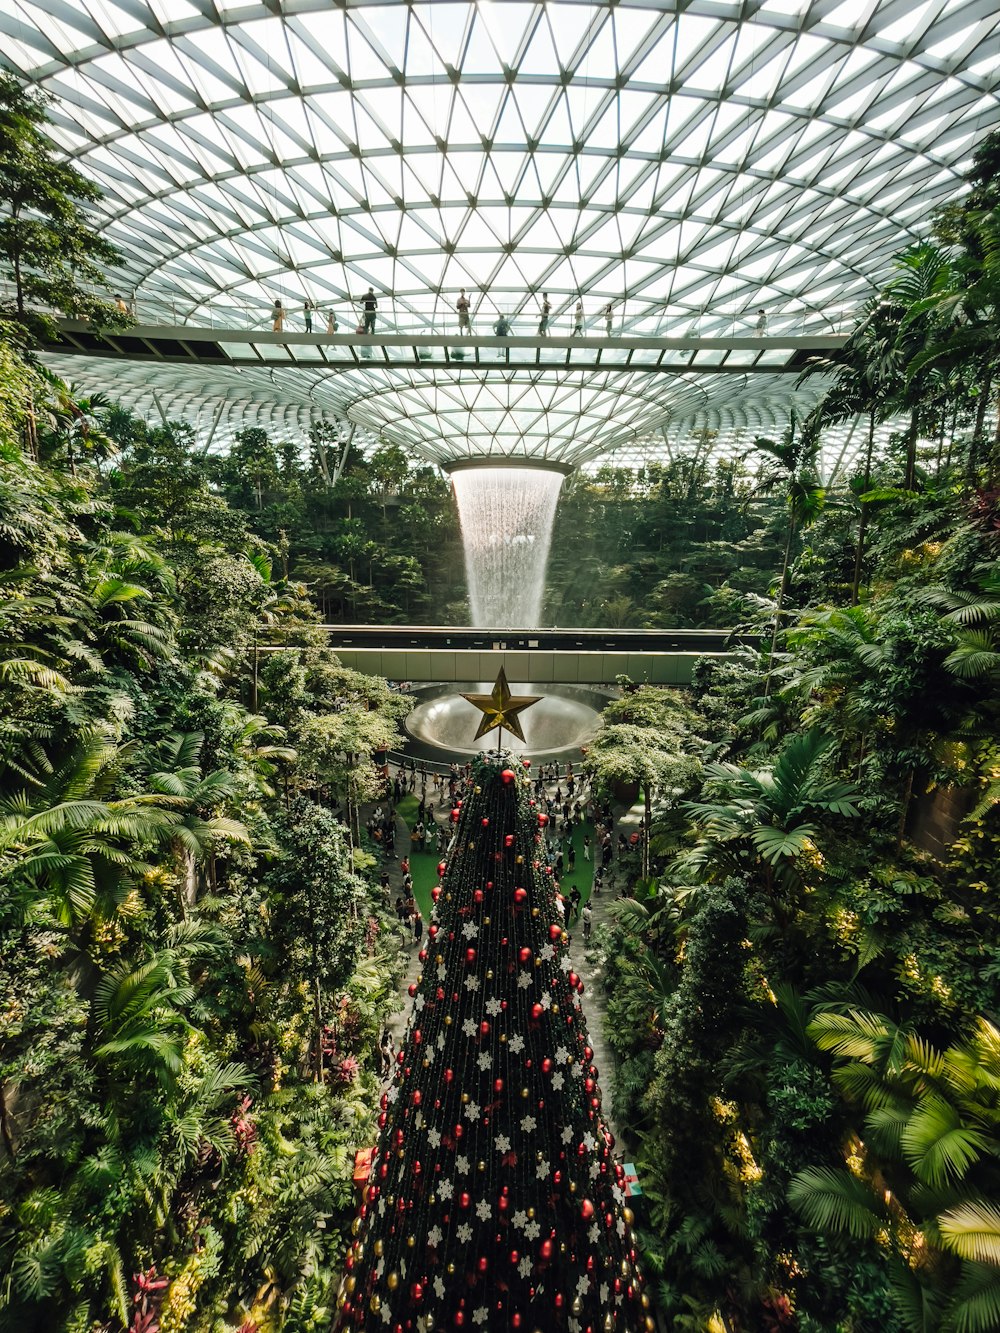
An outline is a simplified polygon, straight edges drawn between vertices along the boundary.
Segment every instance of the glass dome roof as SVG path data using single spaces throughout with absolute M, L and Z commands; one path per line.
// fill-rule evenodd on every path
M 299 329 L 305 298 L 353 328 L 363 292 L 375 288 L 382 328 L 442 331 L 464 286 L 480 325 L 506 315 L 519 333 L 536 327 L 543 292 L 549 294 L 556 331 L 566 333 L 581 298 L 589 333 L 611 300 L 615 334 L 753 334 L 758 308 L 802 333 L 838 327 L 886 274 L 891 255 L 924 231 L 934 206 L 954 197 L 973 146 L 1000 121 L 1000 18 L 994 0 L 724 0 L 507 2 L 268 0 L 18 0 L 0 12 L 0 60 L 53 95 L 54 137 L 105 192 L 101 224 L 125 256 L 113 285 L 137 291 L 138 311 L 169 308 L 177 321 L 265 324 L 278 297 Z M 336 414 L 439 458 L 487 450 L 589 457 L 665 426 L 673 432 L 770 428 L 805 393 L 791 377 L 691 377 L 670 381 L 599 371 L 505 375 L 499 370 L 408 371 L 371 366 L 345 372 L 284 375 L 268 410 L 298 425 L 310 414 Z M 119 378 L 148 394 L 157 382 L 166 406 L 198 384 L 204 401 L 240 402 L 240 384 L 231 374 L 144 368 Z M 267 372 L 261 372 L 245 410 L 265 406 Z

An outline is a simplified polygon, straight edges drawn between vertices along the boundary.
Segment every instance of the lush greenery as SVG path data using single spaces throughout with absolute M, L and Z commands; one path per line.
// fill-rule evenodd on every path
M 330 652 L 305 589 L 273 570 L 282 553 L 257 505 L 230 505 L 236 472 L 223 485 L 198 466 L 182 429 L 154 430 L 51 379 L 30 354 L 40 307 L 73 304 L 69 280 L 49 251 L 77 228 L 81 248 L 66 263 L 107 256 L 88 240 L 81 204 L 91 197 L 74 175 L 53 167 L 38 108 L 1 87 L 7 133 L 0 173 L 8 202 L 18 170 L 25 179 L 34 255 L 0 343 L 0 1029 L 0 1327 L 33 1330 L 326 1329 L 347 1226 L 354 1208 L 354 1149 L 373 1140 L 379 1086 L 374 1049 L 384 1019 L 398 1003 L 399 950 L 352 814 L 381 785 L 370 752 L 393 739 L 402 704 L 384 683 L 343 669 Z M 278 629 L 287 649 L 264 655 L 258 645 Z M 15 212 L 5 234 L 9 255 L 17 242 Z
M 744 616 L 761 628 L 761 648 L 699 666 L 691 700 L 661 692 L 675 776 L 654 778 L 651 881 L 639 880 L 604 937 L 610 992 L 608 1033 L 619 1055 L 614 1111 L 636 1155 L 646 1196 L 647 1262 L 659 1272 L 661 1306 L 672 1329 L 824 1333 L 984 1333 L 1000 1326 L 1000 928 L 994 897 L 1000 860 L 1000 455 L 996 411 L 999 142 L 992 140 L 976 155 L 969 197 L 941 218 L 937 240 L 907 251 L 834 367 L 836 381 L 812 418 L 757 446 L 785 503 L 786 532 L 767 598 L 744 596 Z M 814 466 L 825 429 L 849 413 L 864 413 L 872 430 L 845 495 L 824 496 Z M 650 740 L 638 737 L 637 779 L 656 758 Z M 875 425 L 893 417 L 903 425 L 881 450 Z

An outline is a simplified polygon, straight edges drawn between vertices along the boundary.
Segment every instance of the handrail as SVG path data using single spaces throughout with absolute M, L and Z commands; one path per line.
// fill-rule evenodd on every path
M 603 313 L 606 302 L 597 297 L 587 303 L 580 331 L 583 336 L 668 338 L 826 335 L 848 333 L 859 315 L 856 306 L 821 311 L 767 312 L 762 325 L 757 309 L 729 310 L 698 316 L 665 308 L 658 314 L 629 315 L 626 302 L 613 302 L 610 330 Z M 467 327 L 462 329 L 451 297 L 425 302 L 376 293 L 375 333 L 495 336 L 497 320 L 504 319 L 512 336 L 538 336 L 541 332 L 540 298 L 533 295 L 520 302 L 475 293 Z M 130 314 L 140 323 L 219 329 L 271 331 L 274 324 L 273 309 L 259 304 L 206 304 L 160 297 L 137 290 L 122 296 Z M 361 332 L 364 323 L 363 296 L 316 302 L 309 331 L 305 329 L 304 294 L 283 306 L 282 332 L 345 333 Z M 571 300 L 567 308 L 548 317 L 546 334 L 559 337 L 576 337 L 577 323 Z M 94 289 L 88 294 L 113 304 L 113 292 Z M 9 284 L 0 284 L 0 302 L 13 296 Z M 327 326 L 331 312 L 338 328 Z M 58 315 L 64 313 L 52 307 L 47 313 Z

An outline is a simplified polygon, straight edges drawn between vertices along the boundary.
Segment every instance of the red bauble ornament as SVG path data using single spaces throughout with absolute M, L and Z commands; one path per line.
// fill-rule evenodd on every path
M 514 899 L 517 904 L 522 904 L 527 900 L 528 896 L 526 889 L 522 887 L 516 887 L 514 891 Z
M 476 956 L 476 951 L 473 947 L 466 948 L 466 961 L 468 965 L 474 963 Z
M 504 784 L 508 785 L 515 780 L 515 772 L 508 768 L 501 771 L 501 779 Z
M 480 1022 L 480 1034 L 485 1037 L 489 1033 L 490 1027 L 489 1022 L 485 1019 Z
M 469 1209 L 471 1202 L 471 1196 L 466 1192 L 462 1192 L 459 1199 L 460 1205 L 463 1209 Z
M 478 1270 L 481 1274 L 485 1274 L 488 1269 L 488 1258 L 485 1256 L 480 1256 L 477 1265 Z
M 538 813 L 537 819 L 540 827 L 545 827 L 549 821 L 549 816 L 545 813 Z
M 549 932 L 550 938 L 554 941 L 559 940 L 562 935 L 562 927 L 556 923 L 552 923 L 549 928 Z
M 569 982 L 571 987 L 575 988 L 579 980 L 578 975 L 574 971 L 570 971 L 568 975 Z
M 417 991 L 417 987 L 415 983 L 411 983 L 408 987 L 408 994 L 412 997 L 416 996 Z
M 447 1068 L 444 1075 L 445 1081 L 449 1083 L 453 1080 L 454 1076 L 454 1072 L 452 1068 Z
M 504 843 L 505 847 L 509 848 L 514 845 L 514 834 L 506 834 L 504 838 Z
M 548 1073 L 552 1070 L 552 1062 L 550 1058 L 546 1057 L 543 1060 L 541 1065 L 543 1072 Z
M 581 1216 L 584 1220 L 588 1221 L 593 1218 L 595 1211 L 594 1204 L 586 1198 L 581 1201 Z
M 420 1106 L 422 1099 L 422 1095 L 421 1090 L 417 1089 L 413 1091 L 411 1100 L 414 1106 Z
M 442 861 L 437 864 L 437 873 L 439 878 L 445 874 L 446 868 L 446 862 Z
M 482 903 L 484 895 L 482 889 L 476 889 L 474 892 L 474 901 L 478 904 Z
M 531 1013 L 534 1020 L 539 1021 L 544 1013 L 544 1009 L 539 1003 L 535 1003 L 532 1007 Z
M 541 1242 L 540 1253 L 542 1259 L 547 1261 L 551 1258 L 553 1251 L 553 1245 L 551 1239 L 547 1238 Z
M 415 1029 L 413 1033 L 413 1039 L 415 1044 L 419 1045 L 422 1041 L 422 1031 L 419 1029 Z
M 423 1298 L 424 1293 L 422 1284 L 419 1282 L 414 1282 L 411 1286 L 410 1294 L 412 1299 L 415 1303 L 419 1303 Z
M 436 903 L 439 899 L 441 891 L 441 886 L 435 886 L 431 892 L 432 901 Z
M 450 813 L 450 817 L 452 822 L 458 822 L 460 814 L 460 810 L 457 808 L 453 808 Z
M 503 1088 L 503 1078 L 496 1078 L 494 1081 L 494 1091 L 499 1094 Z
M 485 816 L 481 818 L 481 827 L 488 827 L 489 823 L 489 818 Z
M 527 963 L 531 961 L 533 955 L 531 949 L 526 946 L 519 949 L 519 958 L 522 963 Z

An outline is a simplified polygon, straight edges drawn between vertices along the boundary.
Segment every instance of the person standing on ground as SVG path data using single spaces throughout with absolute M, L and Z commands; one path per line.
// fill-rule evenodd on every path
M 610 300 L 604 308 L 603 313 L 606 329 L 606 337 L 612 337 L 612 316 L 613 304 Z
M 275 299 L 272 309 L 272 331 L 277 332 L 283 331 L 284 314 L 285 313 L 280 299 Z
M 583 839 L 583 857 L 586 862 L 591 862 L 591 840 L 590 836 L 585 836 Z
M 580 298 L 577 303 L 575 310 L 574 321 L 574 336 L 580 336 L 583 334 L 584 312 L 582 298 Z
M 583 926 L 583 940 L 588 943 L 591 937 L 593 916 L 589 901 L 582 909 L 581 917 Z
M 306 333 L 312 333 L 313 329 L 313 312 L 315 307 L 310 298 L 306 297 L 304 303 L 303 309 L 304 319 L 304 329 Z
M 551 306 L 548 294 L 543 292 L 543 299 L 541 309 L 541 315 L 538 328 L 538 336 L 548 336 L 548 326 L 551 310 Z
M 456 309 L 458 316 L 458 325 L 459 333 L 466 332 L 471 334 L 471 328 L 469 312 L 470 310 L 470 303 L 464 288 L 462 288 L 456 305 Z
M 377 308 L 377 298 L 371 285 L 363 298 L 364 328 L 365 335 L 374 334 Z

